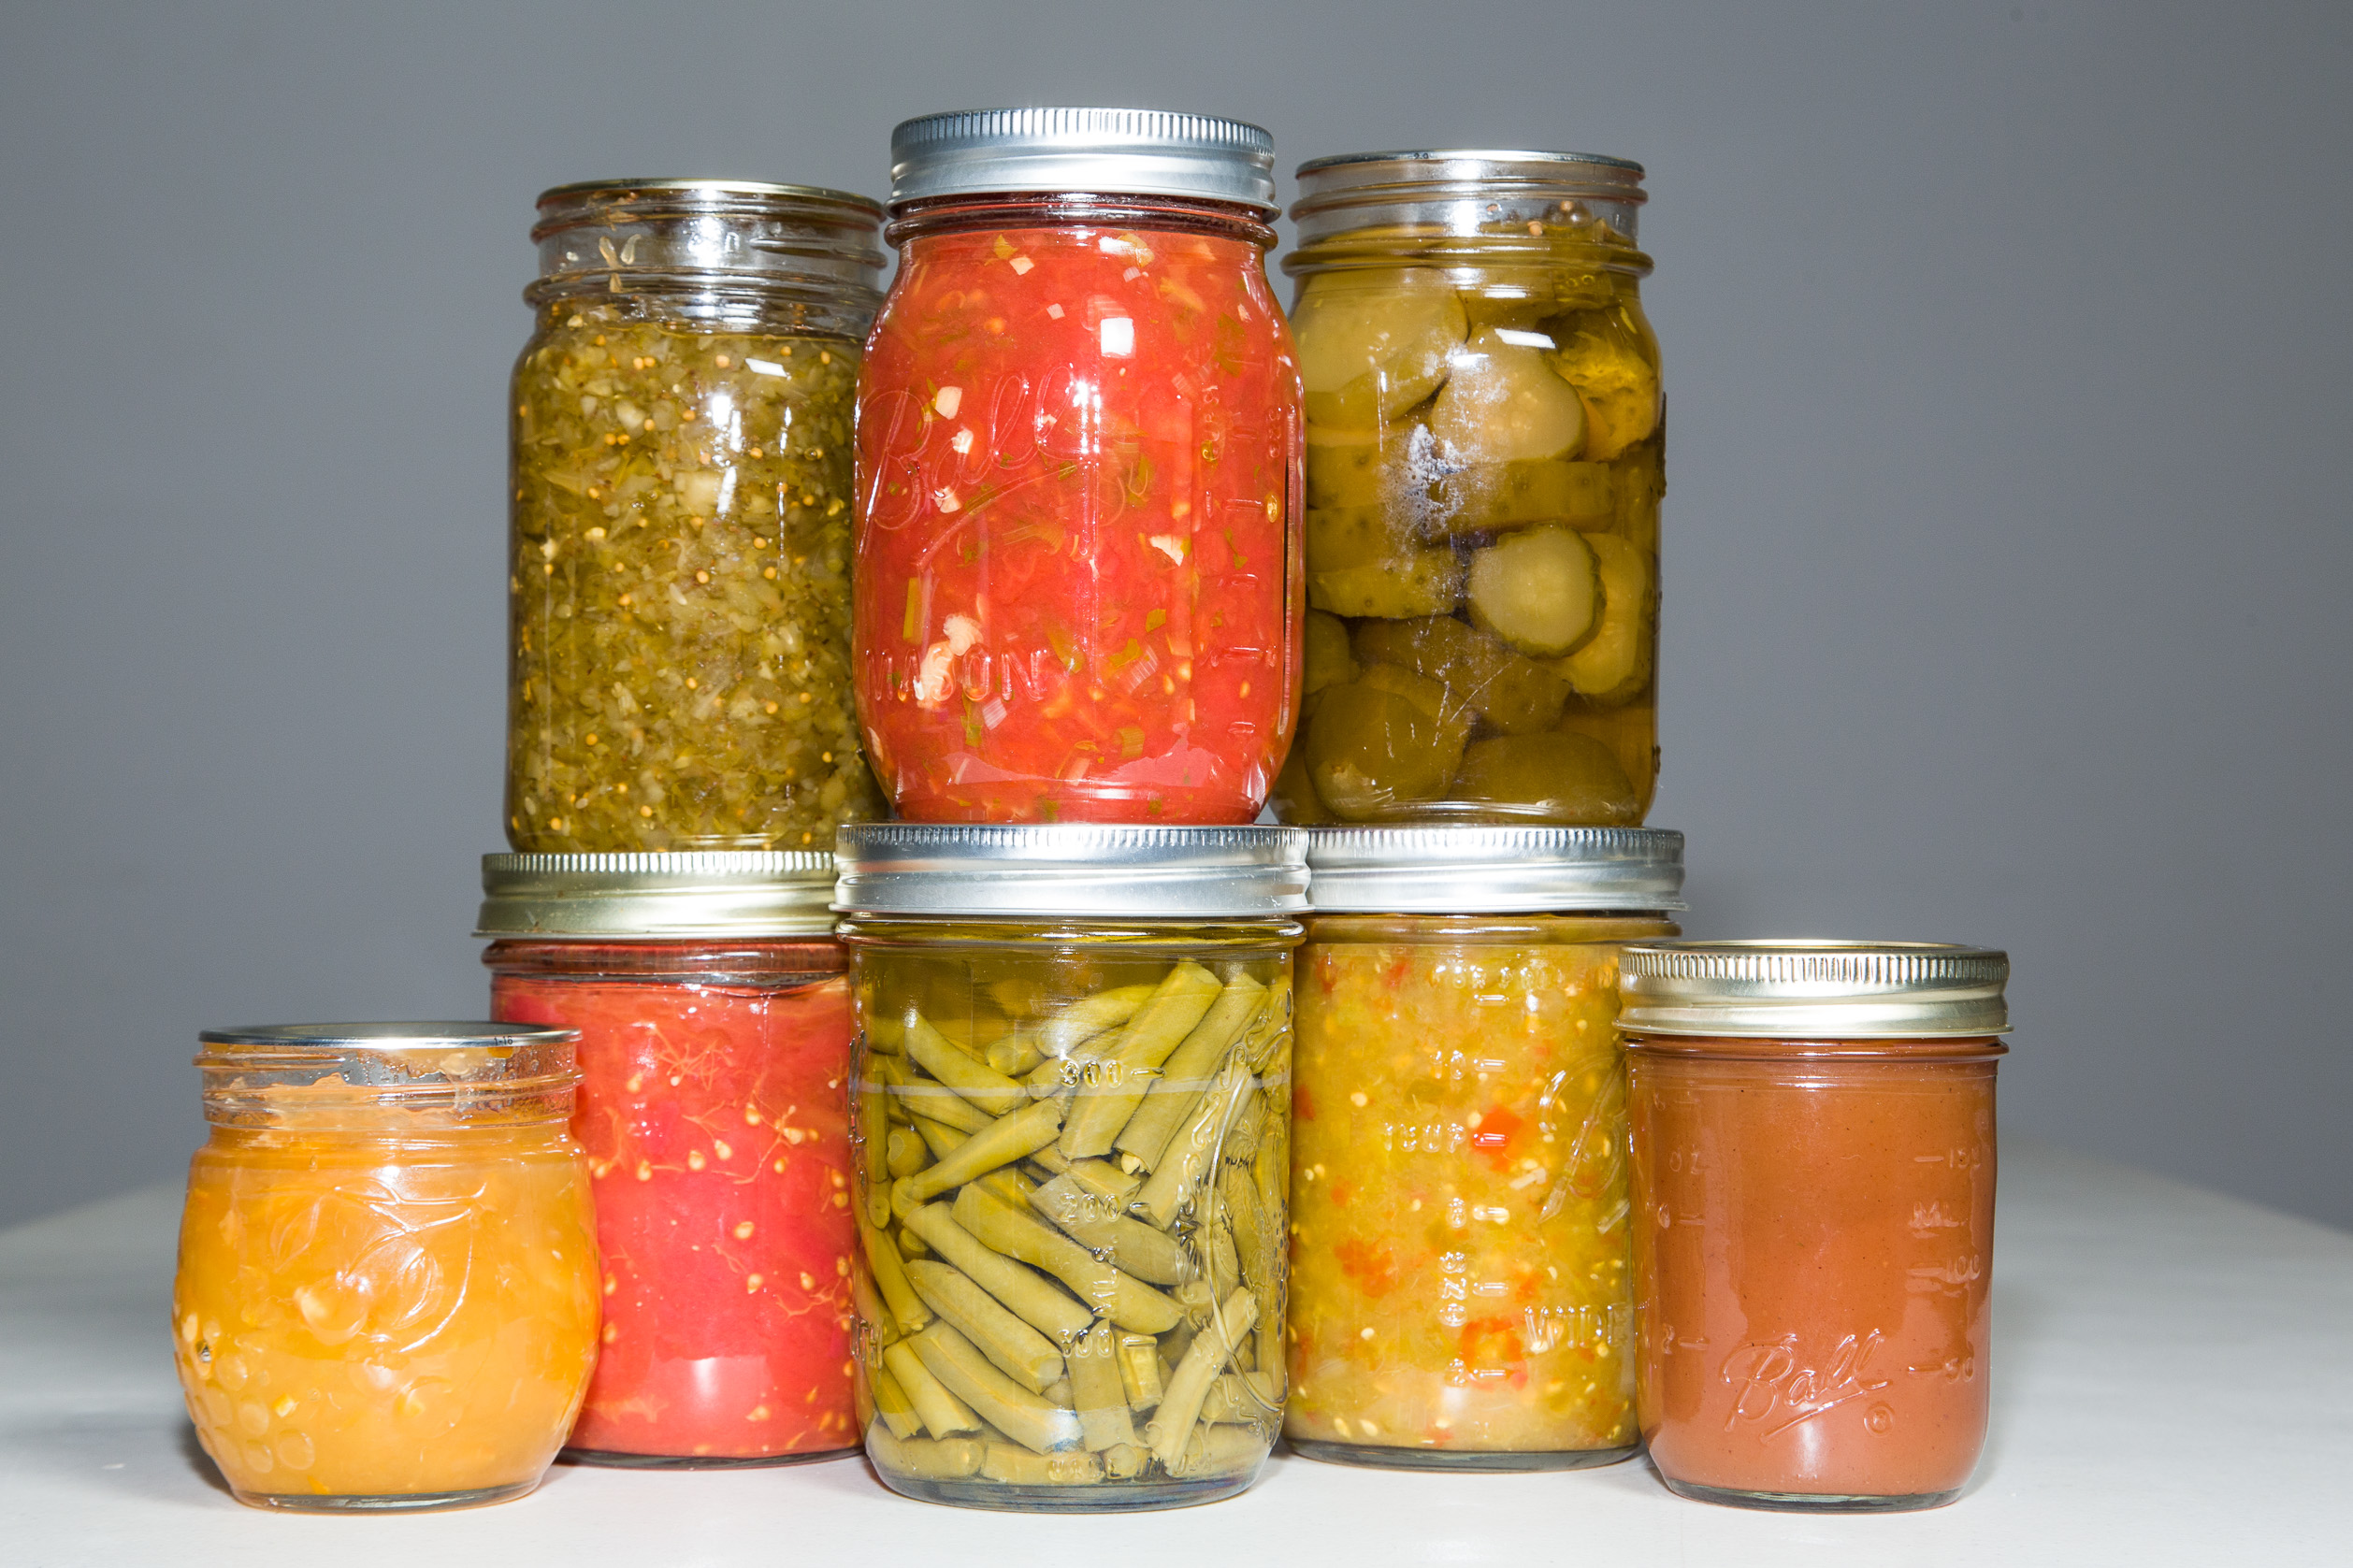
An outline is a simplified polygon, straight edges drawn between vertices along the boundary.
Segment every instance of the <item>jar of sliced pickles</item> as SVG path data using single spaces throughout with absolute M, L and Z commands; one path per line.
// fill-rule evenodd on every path
M 1276 789 L 1275 809 L 1291 822 L 1529 821 L 1618 827 L 1641 823 L 1655 791 L 1658 510 L 1665 484 L 1659 350 L 1638 295 L 1651 260 L 1634 246 L 1643 170 L 1616 159 L 1524 151 L 1368 153 L 1313 161 L 1299 168 L 1298 246 L 1284 265 L 1300 281 L 1292 318 L 1305 388 L 1307 614 L 1302 736 Z
M 577 1080 L 574 1030 L 477 1022 L 288 1026 L 205 1031 L 199 1057 L 209 1139 L 191 1163 L 172 1302 L 173 1352 L 196 1437 L 240 1503 L 289 1511 L 383 1512 L 465 1506 L 519 1496 L 539 1484 L 571 1426 L 589 1379 L 599 1331 L 598 1259 L 585 1160 L 567 1130 Z
M 848 1098 L 850 1005 L 846 958 L 832 934 L 833 857 L 809 851 L 484 856 L 481 920 L 497 1017 L 579 1029 L 582 1081 L 573 1125 L 594 1183 L 605 1313 L 597 1370 L 566 1454 L 584 1462 L 646 1468 L 705 1468 L 791 1463 L 856 1450 L 859 1438 L 852 1417 Z
M 1464 827 L 1318 830 L 1309 836 L 1315 911 L 1301 957 L 1295 1064 L 1292 1273 L 1286 1436 L 1311 1459 L 1385 1467 L 1499 1471 L 1579 1468 L 1627 1459 L 1638 1447 L 1624 1070 L 1616 1029 L 1618 952 L 1626 941 L 1672 935 L 1682 877 L 1682 835 L 1663 830 Z
M 506 825 L 512 847 L 529 852 L 828 848 L 836 823 L 881 814 L 881 799 L 861 755 L 849 676 L 852 431 L 859 350 L 878 301 L 880 209 L 867 198 L 807 187 L 677 180 L 599 182 L 552 189 L 539 199 L 541 277 L 526 292 L 538 324 L 514 369 L 512 409 L 511 652 Z
M 1123 1511 L 1194 1504 L 1240 1492 L 1255 1478 L 1282 1422 L 1292 961 L 1306 882 L 1299 834 L 1291 829 L 865 825 L 840 837 L 842 934 L 850 948 L 858 1029 L 855 1087 L 860 1414 L 869 1459 L 888 1486 L 911 1497 L 977 1507 L 1053 1512 Z

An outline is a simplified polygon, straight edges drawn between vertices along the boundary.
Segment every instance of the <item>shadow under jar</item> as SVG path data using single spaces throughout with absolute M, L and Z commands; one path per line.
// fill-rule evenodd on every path
M 175 1360 L 197 1437 L 240 1503 L 295 1512 L 395 1512 L 459 1507 L 519 1497 L 538 1485 L 570 1428 L 590 1375 L 599 1328 L 598 1262 L 585 1164 L 567 1129 L 574 1094 L 573 1031 L 478 1022 L 283 1026 L 204 1032 L 199 1066 L 209 1137 L 192 1161 L 171 1304 Z
M 1263 269 L 1274 216 L 1271 141 L 1241 122 L 1142 110 L 1037 108 L 931 116 L 897 127 L 890 235 L 902 263 L 869 344 L 860 380 L 857 599 L 858 695 L 869 752 L 900 815 L 920 821 L 1110 821 L 1247 825 L 1258 814 L 1291 739 L 1299 679 L 1298 381 L 1288 331 Z
M 1672 936 L 1682 878 L 1682 835 L 1660 830 L 1477 827 L 1323 829 L 1308 835 L 1314 913 L 1301 957 L 1294 1084 L 1293 1235 L 1287 1440 L 1307 1458 L 1373 1466 L 1475 1471 L 1567 1469 L 1615 1463 L 1637 1452 L 1624 1057 L 1616 1030 L 1618 951 L 1626 941 Z
M 704 180 L 635 180 L 558 187 L 540 197 L 541 277 L 526 293 L 538 320 L 512 374 L 510 684 L 506 823 L 510 845 L 522 852 L 826 848 L 838 823 L 884 814 L 859 749 L 849 668 L 853 424 L 859 349 L 880 296 L 879 207 L 866 198 L 815 188 Z
M 1669 1489 L 1697 1500 L 1790 1511 L 1898 1511 L 1948 1503 L 1968 1481 L 1985 1444 L 1989 1408 L 1990 1292 L 1996 1179 L 1995 1074 L 2006 1028 L 2007 957 L 1996 951 L 1923 943 L 1725 942 L 1631 945 L 1620 959 L 1630 1069 L 1641 1425 L 1652 1460 Z
M 1257 1475 L 1282 1421 L 1292 958 L 1306 880 L 1296 832 L 1285 829 L 888 825 L 844 830 L 839 899 L 856 989 L 860 1401 L 869 1460 L 892 1489 L 929 1501 L 1024 1512 L 1112 1512 L 1191 1505 L 1240 1493 Z
M 1305 391 L 1307 613 L 1302 735 L 1274 792 L 1276 812 L 1290 822 L 1537 821 L 1612 827 L 1640 824 L 1655 792 L 1659 502 L 1665 487 L 1659 351 L 1638 294 L 1652 263 L 1635 245 L 1642 168 L 1619 160 L 1569 153 L 1458 151 L 1358 154 L 1317 160 L 1299 168 L 1298 245 L 1284 266 L 1300 281 L 1292 316 Z
M 851 1252 L 847 1089 L 851 1011 L 845 956 L 831 935 L 832 856 L 807 851 L 485 856 L 481 927 L 497 1016 L 579 1029 L 582 1081 L 573 1125 L 592 1178 L 603 1273 L 603 1325 L 596 1372 L 565 1454 L 577 1461 L 642 1468 L 707 1468 L 786 1464 L 853 1452 Z

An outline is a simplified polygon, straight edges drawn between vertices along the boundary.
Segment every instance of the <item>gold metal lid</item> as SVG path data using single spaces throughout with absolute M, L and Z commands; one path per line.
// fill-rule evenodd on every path
M 2003 952 L 1952 944 L 1824 940 L 1648 942 L 1629 944 L 1620 953 L 1621 1029 L 1632 1033 L 1806 1039 L 1970 1037 L 2002 1034 L 2009 1027 L 2004 993 L 2010 965 Z
M 694 852 L 601 854 L 497 854 L 483 856 L 484 899 L 478 918 L 477 937 L 598 940 L 790 937 L 829 934 L 835 921 L 829 908 L 834 888 L 834 856 L 817 851 L 703 851 Z

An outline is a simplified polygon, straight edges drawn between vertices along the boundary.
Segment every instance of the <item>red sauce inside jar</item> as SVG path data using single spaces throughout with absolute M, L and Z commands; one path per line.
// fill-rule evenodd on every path
M 508 942 L 492 946 L 493 1017 L 580 1029 L 581 1084 L 572 1132 L 588 1156 L 604 1274 L 602 1346 L 569 1449 L 578 1457 L 712 1463 L 777 1461 L 854 1449 L 851 1379 L 849 1152 L 846 1102 L 851 1004 L 839 950 L 830 942 L 778 942 L 751 950 L 704 951 L 671 943 Z
M 1945 1500 L 1969 1479 L 1987 1426 L 1995 1171 L 1995 1059 L 2005 1048 L 1995 1039 L 1797 1042 L 1629 1037 L 1640 1424 L 1653 1462 L 1670 1486 L 1697 1495 L 1786 1503 L 1888 1500 L 1914 1506 Z
M 1255 817 L 1289 744 L 1299 676 L 1298 390 L 1290 336 L 1263 276 L 1259 227 L 1227 214 L 1179 227 L 1039 223 L 1044 198 L 1003 205 L 1033 226 L 955 226 L 913 237 L 861 365 L 855 633 L 858 692 L 871 758 L 902 815 L 929 821 L 1120 820 L 1191 824 L 1245 823 Z

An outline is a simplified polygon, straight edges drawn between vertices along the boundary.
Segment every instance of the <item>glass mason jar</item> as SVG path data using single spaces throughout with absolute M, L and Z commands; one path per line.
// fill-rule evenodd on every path
M 175 1360 L 197 1437 L 240 1503 L 315 1512 L 426 1510 L 501 1501 L 532 1490 L 556 1455 L 587 1386 L 599 1329 L 598 1262 L 584 1159 L 567 1130 L 574 1088 L 573 1031 L 465 1022 L 290 1026 L 204 1031 L 199 1066 L 209 1137 L 191 1164 L 171 1310 Z
M 832 856 L 781 850 L 656 855 L 485 856 L 481 922 L 496 1016 L 577 1029 L 583 1078 L 573 1129 L 588 1158 L 604 1268 L 602 1347 L 567 1456 L 589 1462 L 657 1469 L 784 1464 L 854 1451 L 849 1266 L 857 1237 L 848 1206 L 850 1003 L 845 956 L 831 935 Z
M 1300 281 L 1292 316 L 1305 387 L 1308 603 L 1303 737 L 1275 791 L 1278 813 L 1293 822 L 1475 820 L 1638 825 L 1655 792 L 1659 500 L 1665 489 L 1659 350 L 1638 295 L 1652 261 L 1634 247 L 1642 168 L 1615 159 L 1550 152 L 1440 151 L 1361 154 L 1319 160 L 1299 168 L 1298 245 L 1284 266 Z
M 642 180 L 557 187 L 539 198 L 541 277 L 526 292 L 538 322 L 513 372 L 507 838 L 523 852 L 826 848 L 838 822 L 882 814 L 882 802 L 860 755 L 848 670 L 853 391 L 860 343 L 880 295 L 879 207 L 863 197 L 804 187 L 697 180 Z
M 869 751 L 901 816 L 925 821 L 1072 820 L 1242 825 L 1254 820 L 1291 740 L 1299 675 L 1298 381 L 1288 332 L 1263 269 L 1274 215 L 1271 143 L 1262 129 L 1232 122 L 1137 110 L 1011 109 L 926 117 L 896 129 L 891 237 L 902 259 L 860 371 L 857 602 L 858 694 Z
M 1485 1471 L 1577 1468 L 1615 1462 L 1637 1452 L 1624 1065 L 1617 1032 L 1617 952 L 1627 940 L 1672 936 L 1682 878 L 1682 835 L 1661 830 L 1470 827 L 1322 829 L 1309 835 L 1313 914 L 1301 957 L 1293 1105 L 1294 1157 L 1288 1441 L 1306 1458 L 1378 1466 Z
M 1951 1501 L 1970 1477 L 1986 1437 L 1996 1158 L 1995 1073 L 2006 1029 L 2004 955 L 1936 944 L 1792 942 L 1663 943 L 1630 946 L 1620 960 L 1630 1061 L 1641 1425 L 1652 1460 L 1669 1489 L 1699 1500 L 1786 1510 L 1860 1511 L 1924 1508 Z
M 1281 1424 L 1292 958 L 1306 880 L 1296 833 L 1278 828 L 893 827 L 844 829 L 839 899 L 856 992 L 860 1408 L 869 1459 L 893 1490 L 929 1501 L 1018 1511 L 1108 1512 L 1187 1505 L 1237 1494 L 1254 1480 Z

